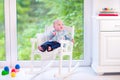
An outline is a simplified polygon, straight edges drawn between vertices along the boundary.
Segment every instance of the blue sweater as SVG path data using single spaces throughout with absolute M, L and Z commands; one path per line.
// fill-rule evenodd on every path
M 72 39 L 71 34 L 66 31 L 67 30 L 57 31 L 54 30 L 50 32 L 48 36 L 51 42 L 52 41 L 58 41 L 58 42 L 63 39 L 64 40 L 68 40 L 72 41 Z M 56 32 L 56 35 L 53 35 L 53 32 Z

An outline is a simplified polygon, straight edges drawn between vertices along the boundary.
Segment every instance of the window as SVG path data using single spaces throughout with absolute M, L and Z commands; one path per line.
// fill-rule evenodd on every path
M 75 26 L 75 41 L 73 53 L 73 59 L 77 60 L 82 59 L 83 59 L 83 55 L 84 45 L 83 46 L 84 40 L 84 34 L 83 19 L 84 15 L 83 17 L 83 0 L 73 0 L 69 1 L 65 0 L 32 0 L 33 1 L 26 0 L 28 1 L 22 0 L 17 0 L 17 32 L 18 38 L 17 36 L 18 44 L 18 59 L 21 60 L 29 60 L 30 58 L 30 52 L 31 54 L 30 48 L 31 50 L 30 38 L 35 37 L 36 32 L 37 33 L 41 33 L 43 32 L 46 25 L 51 25 L 54 19 L 60 18 L 61 19 L 64 21 L 65 25 L 70 26 Z M 23 18 L 24 16 L 24 20 Z
M 8 13 L 9 8 L 8 3 L 9 5 L 9 2 L 5 0 L 0 0 L 0 62 L 1 66 L 8 65 L 10 64 L 10 39 L 9 32 L 10 34 L 9 29 L 9 16 L 8 18 L 9 14 L 9 11 Z
M 90 13 L 90 3 L 86 0 L 69 0 L 71 1 L 63 0 L 51 0 L 53 1 L 47 0 L 15 0 L 11 1 L 9 0 L 10 8 L 9 10 L 10 14 L 10 27 L 11 47 L 11 53 L 10 51 L 11 57 L 11 61 L 13 64 L 18 63 L 25 63 L 23 62 L 29 63 L 31 51 L 31 47 L 30 40 L 31 37 L 35 37 L 35 34 L 39 32 L 40 33 L 44 31 L 44 27 L 47 23 L 47 25 L 51 25 L 52 21 L 57 18 L 58 18 L 62 19 L 67 26 L 75 26 L 75 41 L 73 55 L 73 60 L 76 61 L 80 60 L 81 63 L 86 65 L 88 65 L 90 60 L 90 50 L 89 46 L 90 41 L 86 41 L 89 40 L 90 33 L 90 29 L 89 26 L 91 25 L 85 25 L 91 22 L 89 21 L 90 17 L 90 14 L 87 13 Z M 83 61 L 85 61 L 88 60 L 87 64 Z M 86 12 L 87 11 L 89 12 Z M 86 15 L 87 14 L 89 15 Z M 89 22 L 86 22 L 87 21 Z

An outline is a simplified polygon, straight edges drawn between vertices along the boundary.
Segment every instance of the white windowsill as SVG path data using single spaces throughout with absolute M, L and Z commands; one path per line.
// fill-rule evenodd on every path
M 92 69 L 93 68 L 87 67 L 81 67 L 77 68 L 75 73 L 66 78 L 65 80 L 119 80 L 120 78 L 120 74 L 112 74 L 101 76 L 96 74 Z M 33 75 L 34 77 L 35 73 L 30 74 L 26 73 L 30 70 L 27 68 L 23 68 L 25 69 L 21 69 L 20 72 L 16 73 L 16 77 L 12 78 L 11 79 L 10 74 L 6 76 L 0 76 L 0 79 L 3 80 L 30 80 Z M 36 80 L 59 80 L 55 78 L 54 75 L 57 71 L 59 69 L 57 68 L 52 68 L 43 73 L 39 75 L 35 78 L 33 79 Z M 63 72 L 64 70 L 63 75 L 66 70 L 67 72 L 67 69 L 65 68 L 64 67 Z M 36 70 L 38 71 L 37 67 Z M 0 71 L 2 70 L 1 68 Z

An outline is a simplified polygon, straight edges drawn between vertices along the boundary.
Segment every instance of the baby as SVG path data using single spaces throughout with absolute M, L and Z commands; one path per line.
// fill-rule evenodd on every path
M 53 30 L 48 36 L 50 40 L 49 40 L 41 45 L 39 46 L 38 47 L 39 50 L 43 52 L 47 50 L 49 52 L 61 46 L 60 42 L 58 42 L 62 39 L 65 40 L 69 40 L 73 42 L 73 38 L 72 40 L 71 36 L 69 36 L 67 31 L 64 29 L 64 25 L 62 21 L 60 20 L 55 20 L 53 23 L 54 30 Z

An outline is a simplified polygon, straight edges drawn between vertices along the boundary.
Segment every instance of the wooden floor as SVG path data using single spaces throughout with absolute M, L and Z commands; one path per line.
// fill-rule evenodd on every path
M 120 80 L 120 74 L 106 74 L 101 76 L 96 74 L 90 67 L 81 67 L 77 69 L 76 70 L 73 74 L 72 74 L 67 77 L 63 78 L 55 78 L 54 76 L 56 72 L 57 74 L 57 70 L 59 69 L 55 68 L 51 68 L 47 70 L 47 71 L 40 74 L 36 76 L 36 72 L 30 73 L 30 69 L 26 69 L 26 68 L 20 70 L 20 72 L 16 73 L 16 77 L 13 78 L 9 75 L 11 74 L 4 76 L 0 75 L 0 80 Z M 67 72 L 67 70 L 65 67 L 63 70 L 63 74 Z M 39 69 L 35 68 L 37 69 L 34 70 L 39 72 Z M 3 70 L 1 69 L 0 69 L 1 72 Z

